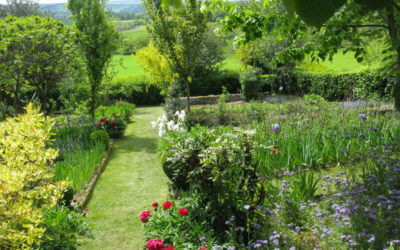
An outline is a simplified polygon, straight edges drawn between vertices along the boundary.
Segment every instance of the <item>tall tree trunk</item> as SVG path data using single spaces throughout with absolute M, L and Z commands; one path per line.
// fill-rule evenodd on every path
M 396 52 L 396 60 L 395 77 L 395 81 L 393 91 L 394 103 L 394 107 L 396 112 L 400 111 L 400 49 L 397 49 Z
M 396 55 L 395 76 L 395 81 L 393 91 L 394 103 L 394 107 L 396 112 L 400 110 L 400 47 L 398 35 L 398 29 L 394 13 L 394 3 L 392 2 L 387 8 L 387 21 L 389 33 L 393 49 L 396 51 Z
M 186 93 L 187 109 L 187 113 L 190 113 L 190 82 L 187 80 L 185 80 Z
M 95 114 L 97 99 L 97 84 L 92 83 L 91 87 L 90 110 L 90 114 L 92 119 L 95 119 Z

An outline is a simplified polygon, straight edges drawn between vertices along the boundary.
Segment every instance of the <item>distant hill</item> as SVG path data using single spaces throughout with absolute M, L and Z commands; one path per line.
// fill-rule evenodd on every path
M 112 0 L 107 3 L 107 7 L 113 11 L 113 12 L 120 13 L 126 13 L 139 12 L 144 11 L 143 7 L 141 5 L 141 1 L 139 0 Z M 44 10 L 51 12 L 55 14 L 67 14 L 68 12 L 67 8 L 66 7 L 66 3 L 57 3 L 51 4 L 40 4 Z
M 141 5 L 141 0 L 112 0 L 107 3 L 107 7 L 113 12 L 122 14 L 123 13 L 134 13 L 143 12 L 144 8 Z M 66 3 L 56 3 L 52 4 L 50 3 L 48 4 L 39 4 L 44 10 L 50 12 L 53 17 L 62 21 L 67 24 L 70 24 L 72 21 L 69 19 L 70 13 L 66 7 Z

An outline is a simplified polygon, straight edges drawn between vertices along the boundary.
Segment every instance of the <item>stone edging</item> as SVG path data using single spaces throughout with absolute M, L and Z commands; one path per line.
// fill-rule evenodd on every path
M 79 206 L 84 207 L 86 207 L 92 195 L 97 182 L 103 172 L 114 149 L 114 145 L 111 141 L 109 145 L 109 146 L 103 157 L 101 161 L 96 168 L 91 178 L 85 186 L 83 190 L 74 195 L 74 197 Z

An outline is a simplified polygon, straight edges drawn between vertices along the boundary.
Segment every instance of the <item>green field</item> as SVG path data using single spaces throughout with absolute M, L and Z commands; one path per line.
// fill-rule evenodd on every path
M 312 62 L 310 55 L 303 63 L 298 66 L 299 69 L 312 73 L 333 73 L 337 74 L 344 73 L 354 73 L 372 68 L 365 63 L 358 63 L 354 57 L 354 53 L 350 52 L 344 55 L 341 51 L 334 56 L 332 61 L 327 60 L 316 62 L 317 61 Z M 146 74 L 136 58 L 133 56 L 119 55 L 115 55 L 113 59 L 113 69 L 116 77 L 123 77 L 140 75 L 144 75 Z M 233 55 L 229 55 L 221 64 L 221 69 L 237 71 L 241 70 L 241 65 L 239 60 Z M 145 26 L 140 26 L 134 29 L 122 32 L 121 33 L 124 38 L 131 39 L 148 36 L 148 32 Z
M 314 62 L 311 61 L 311 57 L 308 57 L 303 64 L 299 65 L 298 68 L 307 71 L 314 73 L 356 73 L 368 69 L 369 67 L 361 63 L 358 63 L 354 57 L 354 53 L 350 52 L 344 55 L 341 51 L 334 56 L 332 61 L 327 60 L 318 62 L 314 61 Z
M 146 74 L 144 70 L 140 65 L 137 58 L 135 56 L 131 55 L 114 55 L 113 59 L 112 60 L 113 74 L 115 74 L 115 77 L 126 77 L 131 76 L 144 75 Z
M 147 32 L 146 26 L 140 26 L 134 29 L 121 32 L 123 38 L 134 39 L 139 37 L 148 36 L 148 30 Z

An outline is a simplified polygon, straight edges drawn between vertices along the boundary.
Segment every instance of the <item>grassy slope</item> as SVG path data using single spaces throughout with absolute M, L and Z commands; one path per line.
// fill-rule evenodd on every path
M 332 62 L 328 60 L 321 62 L 311 62 L 310 58 L 306 59 L 304 63 L 298 66 L 298 68 L 310 73 L 353 73 L 363 71 L 369 67 L 359 63 L 354 58 L 354 53 L 349 52 L 345 56 L 341 51 L 335 55 Z M 145 75 L 145 73 L 135 57 L 131 56 L 116 55 L 113 59 L 115 72 L 117 77 L 124 77 L 138 75 Z M 238 71 L 240 70 L 240 62 L 233 55 L 229 55 L 221 64 L 221 68 L 224 69 Z M 134 39 L 138 37 L 148 36 L 148 33 L 145 26 L 140 26 L 134 29 L 122 32 L 123 37 Z M 116 62 L 123 59 L 123 66 Z
M 144 239 L 142 227 L 138 214 L 143 210 L 149 209 L 151 203 L 155 201 L 165 201 L 168 193 L 167 184 L 167 178 L 161 169 L 159 156 L 156 151 L 157 143 L 157 134 L 155 129 L 151 128 L 150 123 L 163 113 L 162 107 L 152 107 L 150 108 L 136 108 L 134 115 L 134 122 L 128 126 L 125 137 L 116 141 L 116 148 L 105 171 L 102 175 L 95 189 L 92 199 L 89 204 L 89 212 L 88 221 L 92 228 L 95 238 L 94 240 L 83 240 L 81 249 L 143 249 Z
M 112 59 L 113 69 L 114 72 L 116 77 L 121 77 L 138 76 L 142 76 L 146 75 L 145 71 L 144 70 L 139 63 L 137 58 L 132 55 L 131 56 L 119 55 L 114 55 Z

